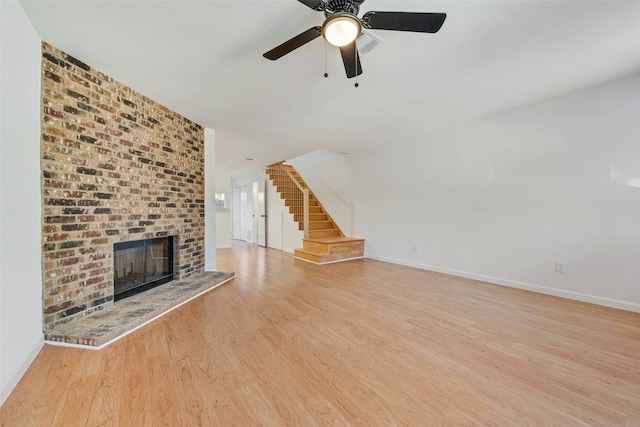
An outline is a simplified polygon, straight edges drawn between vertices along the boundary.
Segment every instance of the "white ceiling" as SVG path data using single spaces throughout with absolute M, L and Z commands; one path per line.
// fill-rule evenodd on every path
M 276 61 L 265 60 L 261 54 L 303 31 L 322 23 L 323 15 L 294 0 L 170 1 L 21 1 L 40 38 L 200 124 L 216 130 L 216 163 L 231 166 L 234 170 L 256 164 L 265 165 L 322 148 L 343 152 L 356 152 L 380 144 L 424 141 L 424 134 L 502 110 L 640 72 L 640 1 L 386 1 L 368 0 L 361 6 L 360 15 L 369 10 L 443 12 L 448 16 L 439 34 L 374 31 L 385 42 L 361 57 L 364 74 L 358 78 L 359 88 L 354 87 L 355 80 L 346 78 L 338 49 L 327 46 L 328 79 L 323 78 L 325 67 L 325 45 L 321 37 Z

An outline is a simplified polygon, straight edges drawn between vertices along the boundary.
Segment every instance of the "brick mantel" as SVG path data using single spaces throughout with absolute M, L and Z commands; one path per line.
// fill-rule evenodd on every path
M 93 312 L 109 307 L 113 304 L 113 243 L 169 235 L 176 235 L 176 278 L 183 279 L 204 269 L 204 129 L 198 125 L 48 44 L 42 43 L 42 137 L 43 293 L 43 322 L 45 334 L 59 324 L 77 320 Z

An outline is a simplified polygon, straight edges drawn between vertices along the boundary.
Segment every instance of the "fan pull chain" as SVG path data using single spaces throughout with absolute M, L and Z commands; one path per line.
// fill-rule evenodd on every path
M 355 47 L 354 52 L 355 50 L 355 62 L 354 60 L 355 66 L 355 85 L 354 85 L 357 89 L 359 85 L 358 82 L 358 72 L 357 74 L 358 68 L 358 52 L 357 45 L 356 41 L 354 41 Z
M 327 45 L 325 41 L 324 45 L 325 55 L 325 68 L 324 77 L 327 78 L 328 78 L 327 65 Z

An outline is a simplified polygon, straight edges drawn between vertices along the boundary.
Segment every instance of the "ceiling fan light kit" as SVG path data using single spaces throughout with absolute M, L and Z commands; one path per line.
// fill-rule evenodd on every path
M 320 36 L 333 45 L 339 47 L 345 68 L 346 76 L 350 78 L 360 75 L 362 71 L 356 41 L 363 29 L 373 29 L 427 33 L 435 33 L 440 30 L 446 18 L 446 13 L 402 12 L 388 12 L 370 11 L 364 14 L 360 20 L 357 16 L 359 7 L 365 0 L 297 0 L 302 4 L 316 11 L 323 11 L 326 18 L 322 26 L 314 26 L 262 55 L 266 58 L 272 60 L 276 60 Z
M 335 46 L 340 47 L 345 46 L 353 42 L 360 34 L 362 26 L 356 16 L 345 12 L 339 12 L 328 17 L 325 21 L 322 27 L 322 34 L 326 41 Z

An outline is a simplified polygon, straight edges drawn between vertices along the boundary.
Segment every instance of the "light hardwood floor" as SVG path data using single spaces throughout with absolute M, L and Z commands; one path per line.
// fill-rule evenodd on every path
M 100 351 L 45 346 L 0 411 L 1 426 L 314 426 L 318 425 L 501 426 L 640 426 L 640 315 L 370 260 L 360 260 L 321 266 L 293 259 L 292 255 L 234 241 L 233 248 L 218 251 L 218 269 L 236 272 L 236 279 L 172 312 Z

